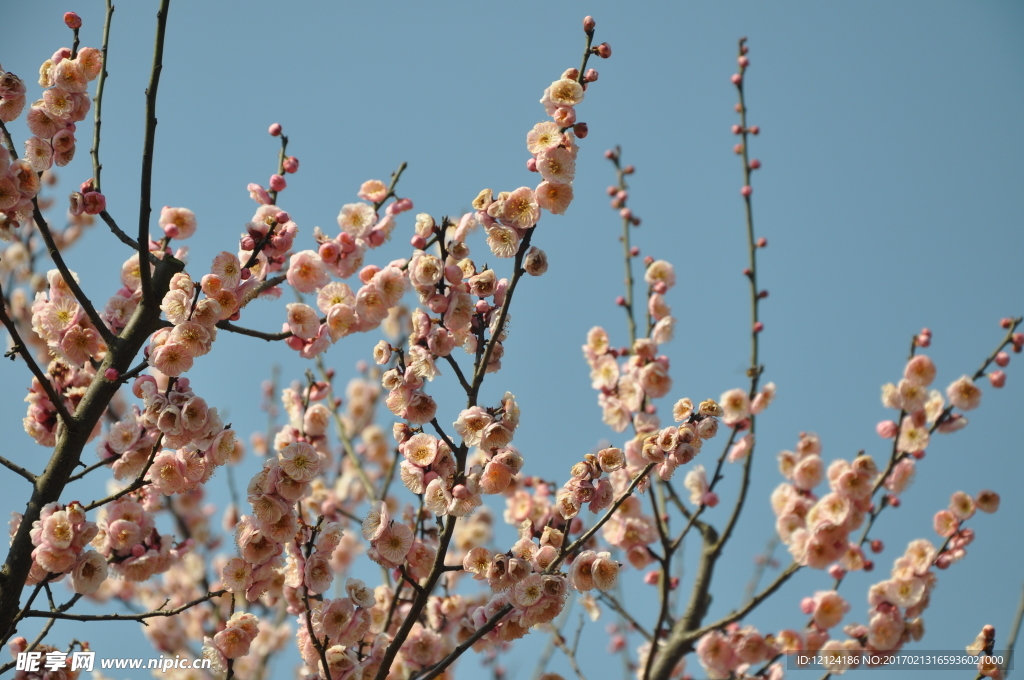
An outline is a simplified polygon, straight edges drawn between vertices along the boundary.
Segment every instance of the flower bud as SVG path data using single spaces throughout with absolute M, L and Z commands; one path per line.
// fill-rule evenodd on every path
M 594 18 L 588 15 L 583 20 L 583 27 L 585 32 L 589 33 L 594 31 L 596 27 L 596 22 Z
M 588 82 L 595 82 L 598 80 L 599 76 L 598 72 L 592 68 L 586 71 L 584 75 L 584 79 Z
M 742 75 L 738 73 L 731 75 L 731 82 L 735 85 L 739 86 L 742 82 Z
M 744 185 L 741 189 L 741 194 L 745 197 L 750 197 L 752 194 L 752 187 L 749 185 Z
M 117 381 L 120 375 L 119 371 L 115 368 L 111 367 L 104 370 L 104 375 L 105 379 L 111 382 Z
M 606 42 L 599 44 L 596 48 L 592 48 L 594 52 L 600 57 L 604 59 L 610 58 L 612 51 L 610 45 Z
M 64 22 L 70 29 L 77 30 L 82 26 L 82 21 L 80 16 L 74 12 L 66 12 L 64 15 Z
M 286 179 L 281 175 L 275 174 L 270 177 L 269 184 L 272 190 L 278 192 L 282 191 L 286 188 L 287 184 Z
M 587 137 L 589 130 L 587 123 L 583 122 L 579 122 L 574 125 L 573 128 L 574 133 L 578 138 L 582 139 Z
M 271 136 L 280 136 L 282 132 L 282 127 L 279 123 L 275 123 L 270 126 L 268 131 Z
M 283 165 L 284 171 L 287 173 L 295 173 L 299 168 L 299 162 L 297 158 L 293 156 L 289 156 L 284 160 Z
M 750 168 L 754 170 L 758 169 L 761 167 L 761 163 L 758 158 L 757 160 L 756 158 L 750 161 Z

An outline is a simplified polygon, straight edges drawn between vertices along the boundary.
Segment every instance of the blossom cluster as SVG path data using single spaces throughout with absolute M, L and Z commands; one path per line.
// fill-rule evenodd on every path
M 24 429 L 40 446 L 55 447 L 58 422 L 58 413 L 56 405 L 52 403 L 47 392 L 37 378 L 33 377 L 28 393 L 24 399 L 28 404 L 27 413 L 23 420 Z M 89 362 L 80 368 L 69 364 L 60 359 L 54 359 L 48 364 L 47 371 L 51 384 L 68 411 L 73 413 L 84 396 L 97 372 Z M 100 433 L 100 424 L 90 434 L 90 440 Z
M 156 530 L 154 512 L 160 509 L 160 497 L 156 493 L 144 491 L 138 500 L 129 496 L 114 501 L 101 509 L 97 521 L 98 532 L 93 544 L 110 565 L 110 569 L 126 581 L 133 582 L 146 581 L 155 574 L 165 572 L 175 563 L 194 548 L 195 542 L 189 538 L 177 544 L 173 534 L 161 534 Z
M 713 680 L 721 680 L 736 676 L 743 677 L 750 666 L 773 659 L 779 652 L 779 643 L 783 638 L 774 638 L 762 635 L 752 626 L 743 626 L 732 624 L 725 630 L 714 630 L 707 633 L 698 640 L 695 651 L 700 662 L 707 672 L 707 677 Z
M 817 569 L 825 569 L 837 561 L 846 572 L 864 569 L 864 556 L 860 546 L 849 540 L 849 534 L 861 526 L 866 513 L 872 509 L 872 497 L 879 474 L 876 464 L 869 455 L 860 455 L 852 463 L 838 458 L 828 467 L 827 478 L 831 491 L 818 499 L 812 491 L 823 479 L 825 472 L 821 456 L 821 441 L 812 433 L 802 433 L 795 452 L 785 450 L 779 454 L 779 470 L 788 481 L 778 486 L 772 494 L 771 503 L 777 519 L 776 529 L 780 539 L 786 544 L 797 563 Z
M 91 323 L 60 272 L 54 269 L 47 272 L 48 292 L 38 292 L 32 306 L 32 329 L 46 343 L 51 353 L 73 366 L 82 367 L 92 359 L 101 359 L 107 348 L 96 328 Z M 78 282 L 77 274 L 71 271 L 72 277 Z
M 77 501 L 65 506 L 55 503 L 45 504 L 40 513 L 40 519 L 33 523 L 30 535 L 34 548 L 32 552 L 32 565 L 25 585 L 61 580 L 65 574 L 70 574 L 72 587 L 76 592 L 87 594 L 95 591 L 107 576 L 107 563 L 99 553 L 85 549 L 98 533 L 97 524 L 87 520 L 83 506 Z M 22 522 L 22 514 L 13 511 L 9 535 L 14 536 Z
M 245 612 L 236 612 L 226 623 L 225 627 L 211 638 L 204 637 L 203 656 L 212 660 L 211 667 L 221 672 L 225 670 L 227 660 L 246 656 L 249 652 L 251 643 L 259 633 L 259 620 L 255 615 Z
M 39 176 L 26 159 L 12 160 L 10 152 L 4 147 L 0 145 L 0 240 L 11 241 L 11 232 L 22 223 L 29 221 L 32 210 L 32 199 L 36 197 L 42 187 Z M 4 91 L 4 81 L 13 74 L 0 72 L 0 94 Z M 5 100 L 0 99 L 0 108 Z

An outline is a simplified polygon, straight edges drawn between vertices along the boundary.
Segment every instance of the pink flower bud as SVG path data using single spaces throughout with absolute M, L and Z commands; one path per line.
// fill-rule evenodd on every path
M 419 235 L 415 235 L 411 238 L 410 242 L 413 248 L 420 250 L 425 249 L 427 243 L 426 239 Z
M 761 166 L 761 162 L 757 159 L 755 158 L 750 161 L 750 168 L 754 170 L 759 169 Z
M 931 335 L 919 334 L 914 342 L 920 347 L 925 348 L 930 346 Z
M 529 172 L 538 172 L 537 166 L 537 162 L 535 157 L 531 157 L 526 161 L 526 166 Z
M 761 248 L 765 248 L 766 247 L 768 243 L 766 237 L 760 237 L 757 241 L 756 243 L 757 247 Z
M 745 56 L 740 56 L 738 59 L 738 63 L 741 68 L 745 68 L 749 66 L 749 59 L 744 55 Z
M 714 492 L 709 491 L 704 494 L 701 499 L 702 504 L 710 508 L 713 508 L 717 506 L 719 502 L 719 496 Z
M 731 75 L 731 82 L 735 85 L 739 86 L 742 82 L 742 75 L 738 73 Z
M 324 262 L 331 263 L 335 263 L 339 258 L 341 254 L 341 249 L 340 244 L 332 240 L 321 244 L 318 250 L 318 254 Z
M 735 145 L 733 149 L 735 154 L 742 154 L 744 149 L 743 143 L 739 143 Z
M 594 18 L 588 15 L 583 20 L 583 27 L 585 32 L 589 33 L 594 31 L 596 27 L 596 22 Z
M 304 340 L 293 335 L 285 339 L 286 345 L 291 349 L 297 351 L 301 351 L 305 345 L 305 341 Z
M 444 273 L 446 280 L 450 283 L 454 284 L 461 283 L 463 276 L 463 271 L 456 265 L 449 265 L 445 267 Z
M 742 126 L 738 124 L 733 124 L 731 128 L 732 134 L 737 135 L 742 134 L 743 130 Z
M 413 209 L 413 201 L 408 198 L 401 198 L 394 202 L 389 208 L 393 212 L 390 214 L 396 214 L 408 211 Z
M 635 166 L 633 165 L 628 165 L 624 168 L 623 169 L 623 173 L 628 175 L 630 174 L 634 174 L 635 172 Z
M 752 194 L 752 188 L 750 185 L 746 185 L 741 188 L 741 194 L 745 197 L 750 197 Z
M 874 567 L 874 562 L 870 560 L 865 560 L 863 564 L 863 569 L 865 572 L 869 572 L 873 571 Z
M 453 487 L 452 492 L 453 497 L 459 500 L 465 500 L 469 498 L 471 494 L 466 486 L 462 484 L 458 484 Z
M 297 158 L 293 156 L 289 156 L 284 160 L 283 165 L 284 171 L 287 173 L 295 173 L 299 168 L 299 162 Z
M 275 174 L 270 177 L 269 184 L 272 190 L 278 192 L 282 191 L 286 188 L 287 184 L 286 179 L 281 175 Z
M 93 191 L 84 194 L 84 207 L 83 209 L 86 214 L 95 215 L 105 211 L 106 205 L 105 198 L 103 194 Z
M 574 108 L 570 107 L 557 107 L 552 117 L 555 123 L 564 128 L 573 126 L 576 122 L 576 113 Z
M 611 185 L 607 187 L 606 192 L 609 196 L 613 196 L 613 197 L 617 194 L 619 190 L 617 187 Z
M 104 375 L 105 379 L 111 382 L 117 381 L 120 375 L 119 371 L 115 368 L 111 367 L 104 370 Z
M 816 607 L 814 599 L 811 597 L 804 597 L 800 603 L 800 609 L 803 614 L 808 615 L 812 615 L 814 612 Z
M 749 132 L 754 135 L 759 135 L 760 130 L 759 126 L 754 125 L 749 128 Z
M 898 496 L 891 494 L 887 496 L 888 503 L 891 507 L 896 508 L 900 507 L 901 502 Z
M 870 548 L 872 552 L 876 554 L 881 553 L 884 549 L 884 544 L 882 540 L 878 539 L 875 539 L 870 542 Z
M 648 585 L 657 585 L 659 581 L 659 573 L 653 570 L 645 573 L 643 579 L 644 583 Z
M 745 268 L 742 270 L 742 274 L 748 277 L 752 275 L 752 272 L 750 268 Z
M 948 569 L 952 562 L 952 559 L 949 553 L 941 553 L 935 561 L 935 565 L 938 569 L 943 570 Z
M 595 48 L 592 48 L 594 52 L 600 57 L 604 59 L 610 58 L 612 51 L 609 43 L 605 42 L 599 45 Z
M 624 297 L 624 296 L 619 295 L 621 296 L 617 296 L 616 301 L 616 305 L 620 306 L 624 306 L 626 305 L 626 301 Z
M 82 21 L 79 15 L 74 12 L 66 12 L 64 15 L 64 23 L 71 29 L 79 29 L 82 25 Z
M 428 308 L 433 312 L 437 314 L 443 313 L 448 309 L 449 303 L 448 299 L 444 295 L 438 294 L 434 294 L 428 299 L 427 304 Z
M 489 304 L 484 300 L 478 300 L 475 306 L 476 312 L 482 314 L 486 313 L 490 308 Z
M 880 437 L 887 439 L 896 437 L 898 433 L 899 429 L 898 425 L 892 420 L 885 420 L 879 422 L 876 426 L 876 431 Z
M 268 131 L 271 136 L 280 136 L 282 132 L 282 127 L 279 123 L 275 123 L 270 126 Z
M 69 196 L 69 212 L 73 215 L 77 216 L 82 214 L 85 208 L 84 201 L 84 197 L 82 193 L 76 191 L 71 193 Z
M 764 325 L 762 322 L 758 321 L 753 326 L 753 332 L 755 333 L 759 333 L 763 331 Z
M 846 575 L 846 571 L 839 564 L 834 564 L 829 567 L 828 572 L 831 577 L 835 579 L 842 579 Z
M 604 152 L 604 156 L 606 159 L 613 160 L 617 158 L 617 154 L 616 154 L 615 150 L 609 149 Z
M 632 246 L 630 250 L 630 252 L 631 256 L 635 257 L 639 255 L 640 254 L 640 250 L 638 246 Z
M 574 134 L 581 139 L 586 138 L 589 133 L 589 129 L 587 123 L 583 122 L 578 122 L 573 127 Z
M 380 267 L 376 265 L 367 265 L 362 268 L 359 273 L 359 278 L 362 283 L 367 284 L 372 279 L 374 275 L 380 271 Z
M 278 224 L 282 224 L 286 223 L 290 221 L 290 217 L 288 213 L 284 211 L 280 211 L 275 214 L 275 219 Z
M 654 262 L 654 258 L 649 255 L 644 257 L 643 262 L 645 267 L 650 267 Z
M 1006 380 L 1006 376 L 1005 372 L 1001 370 L 996 371 L 992 372 L 988 375 L 991 385 L 995 388 L 1002 388 L 1005 384 Z
M 255 241 L 252 236 L 248 235 L 243 235 L 240 239 L 239 246 L 241 250 L 252 251 L 255 247 Z
M 1012 319 L 1008 317 L 1005 317 L 1000 320 L 1000 326 L 1005 329 L 1009 329 L 1012 324 Z
M 598 80 L 599 76 L 598 72 L 592 68 L 586 71 L 584 75 L 584 79 L 588 82 L 595 82 Z
M 1006 352 L 1002 351 L 996 355 L 994 360 L 997 365 L 1001 367 L 1005 367 L 1009 364 L 1010 360 L 1010 356 Z
M 1015 352 L 1020 353 L 1023 346 L 1024 348 L 1024 333 L 1015 333 L 1012 337 L 1012 341 L 1015 347 Z
M 371 247 L 378 247 L 386 241 L 386 233 L 379 229 L 372 229 L 367 238 L 367 239 Z
M 769 297 L 769 292 L 766 288 L 765 290 L 761 290 L 758 294 L 759 299 L 764 299 Z
M 626 207 L 620 210 L 620 216 L 624 219 L 628 220 L 632 218 L 632 212 L 630 208 Z

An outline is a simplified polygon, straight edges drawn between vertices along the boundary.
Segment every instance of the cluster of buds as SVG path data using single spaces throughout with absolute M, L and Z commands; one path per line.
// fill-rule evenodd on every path
M 374 592 L 358 579 L 347 579 L 345 587 L 347 597 L 325 598 L 312 605 L 311 618 L 314 633 L 324 648 L 332 677 L 352 677 L 351 672 L 360 666 L 360 656 L 355 653 L 370 629 L 372 621 L 371 611 L 377 603 Z M 297 641 L 300 653 L 308 667 L 315 668 L 319 665 L 319 653 L 313 640 L 309 635 L 304 612 L 299 616 Z
M 39 176 L 26 159 L 12 160 L 10 152 L 0 145 L 0 240 L 9 241 L 13 238 L 11 232 L 22 224 L 30 221 L 33 209 L 32 200 L 40 191 L 41 185 Z M 3 90 L 4 79 L 13 75 L 0 72 L 0 94 Z M 5 100 L 0 99 L 0 108 Z
M 297 441 L 286 446 L 274 457 L 265 462 L 262 470 L 253 477 L 247 488 L 248 499 L 254 514 L 241 516 L 236 527 L 236 541 L 241 557 L 230 560 L 221 573 L 226 588 L 236 593 L 245 592 L 248 601 L 254 602 L 273 585 L 285 544 L 294 540 L 300 526 L 294 504 L 310 493 L 310 481 L 319 474 L 322 466 L 322 459 L 315 449 L 305 441 Z M 317 577 L 317 584 L 324 578 L 330 579 L 332 572 L 326 560 L 328 554 L 319 557 L 309 569 L 311 577 Z M 326 543 L 335 538 L 340 541 L 340 527 L 335 532 L 330 524 L 331 531 L 324 531 L 319 538 Z
M 681 424 L 677 426 L 667 426 L 658 430 L 653 421 L 645 421 L 655 428 L 638 430 L 638 437 L 628 443 L 626 448 L 627 458 L 633 468 L 649 463 L 657 464 L 656 472 L 662 480 L 670 479 L 678 467 L 692 461 L 701 451 L 704 441 L 714 437 L 718 431 L 718 416 L 722 414 L 721 407 L 713 400 L 705 400 L 695 410 L 690 398 L 683 398 L 677 402 L 673 409 L 674 419 Z
M 613 486 L 610 480 L 602 476 L 603 473 L 612 473 L 623 468 L 625 464 L 625 455 L 620 448 L 609 447 L 601 450 L 596 454 L 585 454 L 584 460 L 573 465 L 569 479 L 558 493 L 556 504 L 559 514 L 566 520 L 570 520 L 578 515 L 582 507 L 589 503 L 590 511 L 595 513 L 609 506 L 614 498 Z
M 587 344 L 583 346 L 583 354 L 591 369 L 592 388 L 599 391 L 598 402 L 602 409 L 604 422 L 616 432 L 623 432 L 632 422 L 638 431 L 658 430 L 652 400 L 665 396 L 672 388 L 668 356 L 658 354 L 658 346 L 673 339 L 675 321 L 662 295 L 675 283 L 674 269 L 667 261 L 649 261 L 645 276 L 650 288 L 649 309 L 654 324 L 649 337 L 636 339 L 632 348 L 611 348 L 607 332 L 602 327 L 595 327 L 588 333 Z M 620 366 L 619 357 L 628 357 Z
M 215 407 L 209 407 L 203 399 L 192 392 L 187 379 L 179 379 L 165 392 L 160 392 L 155 378 L 147 375 L 138 377 L 133 385 L 133 393 L 144 402 L 140 425 L 162 435 L 161 443 L 167 447 L 155 455 L 147 473 L 147 478 L 158 492 L 167 495 L 186 492 L 209 480 L 217 468 L 226 464 L 232 456 L 236 456 L 239 445 L 234 430 L 225 427 Z M 129 421 L 113 435 L 121 440 L 120 446 L 125 448 L 125 453 L 132 452 L 140 456 L 138 442 L 144 434 Z
M 107 564 L 103 556 L 94 551 L 85 549 L 98 533 L 97 524 L 86 520 L 85 510 L 79 502 L 75 501 L 64 507 L 56 503 L 45 504 L 40 513 L 40 518 L 33 523 L 30 533 L 33 548 L 32 563 L 25 585 L 34 585 L 42 582 L 61 580 L 65 574 L 70 573 L 72 587 L 77 593 L 88 594 L 95 592 L 106 578 L 108 573 Z M 22 523 L 22 514 L 14 512 L 10 524 L 10 534 L 12 539 Z
M 923 458 L 930 439 L 930 432 L 950 433 L 965 428 L 969 421 L 961 413 L 951 413 L 954 407 L 963 411 L 972 410 L 980 405 L 981 391 L 967 375 L 955 381 L 947 388 L 949 407 L 940 392 L 929 388 L 936 376 L 936 367 L 930 358 L 925 355 L 919 354 L 909 360 L 904 371 L 904 377 L 896 384 L 888 383 L 882 387 L 882 405 L 905 414 L 900 424 L 890 420 L 880 422 L 876 429 L 883 438 L 898 438 L 896 446 L 899 452 L 912 455 L 918 459 Z
M 837 576 L 845 572 L 872 568 L 859 545 L 849 540 L 849 534 L 861 526 L 866 513 L 872 508 L 871 498 L 879 475 L 877 467 L 870 456 L 860 455 L 852 463 L 838 458 L 828 467 L 827 476 L 831 492 L 818 499 L 811 490 L 823 480 L 823 468 L 820 439 L 814 434 L 802 433 L 795 452 L 784 451 L 779 454 L 779 470 L 788 480 L 775 489 L 770 499 L 777 519 L 776 530 L 781 540 L 786 544 L 797 563 L 817 569 L 825 569 L 838 562 L 830 572 Z
M 281 268 L 298 232 L 298 227 L 287 212 L 270 203 L 269 197 L 264 201 L 265 192 L 257 185 L 249 185 L 250 195 L 259 205 L 252 219 L 246 225 L 246 233 L 241 236 L 239 242 L 239 259 L 247 262 L 256 257 L 251 266 L 252 272 L 262 279 L 266 277 L 267 273 L 277 271 Z
M 40 446 L 55 447 L 58 422 L 58 411 L 40 382 L 34 376 L 25 400 L 28 404 L 27 413 L 23 421 L 24 429 Z M 69 364 L 60 359 L 54 359 L 48 364 L 47 373 L 54 389 L 61 398 L 69 414 L 74 412 L 95 376 L 95 371 L 91 364 L 86 364 L 80 368 Z M 90 435 L 90 440 L 100 433 L 100 424 Z
M 176 377 L 191 369 L 195 358 L 207 354 L 216 338 L 216 324 L 232 315 L 237 304 L 237 298 L 232 289 L 239 284 L 241 268 L 236 257 L 226 252 L 217 256 L 214 261 L 212 278 L 204 277 L 205 286 L 197 287 L 188 274 L 182 272 L 174 275 L 169 288 L 161 303 L 161 308 L 172 327 L 159 329 L 151 338 L 146 353 L 149 364 L 167 376 Z M 201 300 L 199 294 L 203 289 L 211 291 Z M 228 284 L 215 291 L 218 284 Z
M 203 657 L 211 660 L 211 668 L 223 673 L 227 667 L 227 661 L 246 656 L 249 652 L 251 644 L 259 633 L 259 620 L 255 615 L 245 612 L 236 612 L 229 619 L 222 630 L 215 634 L 213 638 L 204 637 L 204 644 L 202 650 Z
M 401 579 L 403 570 L 406 577 L 417 581 L 427 576 L 436 555 L 436 547 L 416 537 L 415 531 L 404 521 L 392 519 L 387 505 L 383 500 L 371 505 L 370 511 L 362 523 L 362 535 L 372 545 L 366 553 L 370 558 L 386 568 L 398 570 L 396 575 Z
M 966 647 L 967 653 L 973 656 L 983 656 L 978 665 L 979 676 L 1001 680 L 1004 676 L 1003 669 L 996 658 L 992 656 L 995 642 L 995 628 L 991 625 L 985 625 L 972 644 Z
M 287 304 L 287 320 L 282 329 L 292 334 L 285 342 L 305 358 L 312 358 L 341 338 L 356 332 L 365 332 L 378 327 L 388 316 L 392 308 L 397 306 L 406 289 L 405 275 L 400 262 L 392 263 L 382 269 L 371 266 L 365 267 L 359 274 L 364 284 L 355 294 L 347 284 L 332 281 L 318 253 L 308 250 L 292 255 L 287 276 L 291 285 L 301 292 L 316 292 L 318 307 L 322 316 L 312 307 L 303 303 Z
M 71 49 L 65 47 L 60 49 L 40 67 L 39 85 L 44 88 L 43 98 L 32 104 L 26 118 L 27 125 L 34 136 L 25 142 L 26 158 L 35 172 L 41 172 L 55 165 L 66 166 L 74 156 L 76 123 L 85 119 L 91 105 L 87 92 L 88 83 L 99 75 L 103 67 L 101 53 L 96 48 L 84 47 L 74 56 Z
M 477 580 L 486 580 L 495 595 L 486 604 L 468 611 L 461 624 L 463 630 L 470 632 L 481 626 L 502 606 L 511 605 L 514 609 L 486 639 L 494 641 L 509 641 L 523 637 L 532 626 L 549 622 L 562 611 L 568 592 L 568 580 L 563 575 L 546 573 L 552 563 L 556 560 L 565 537 L 562 532 L 549 526 L 545 528 L 538 540 L 531 522 L 527 520 L 519 525 L 519 539 L 507 553 L 493 553 L 485 547 L 476 547 L 469 551 L 463 561 L 463 568 Z
M 79 191 L 72 192 L 69 197 L 69 213 L 73 216 L 79 216 L 83 214 L 90 215 L 96 215 L 102 213 L 106 208 L 106 200 L 104 195 L 95 190 L 95 185 L 93 179 L 91 178 L 81 184 Z
M 112 570 L 126 581 L 137 583 L 147 580 L 155 574 L 165 572 L 194 548 L 194 541 L 190 539 L 176 545 L 172 534 L 158 534 L 152 512 L 158 510 L 160 505 L 158 496 L 143 491 L 140 501 L 128 495 L 111 503 L 101 509 L 97 522 L 99 532 L 93 542 L 99 552 L 109 563 Z
M 708 678 L 726 678 L 733 677 L 741 666 L 749 666 L 763 663 L 774 658 L 780 652 L 771 636 L 765 637 L 752 626 L 741 627 L 736 623 L 728 625 L 725 630 L 716 630 L 708 632 L 699 639 L 695 649 L 698 659 L 707 672 Z
M 48 294 L 39 293 L 32 305 L 32 326 L 34 331 L 46 344 L 51 353 L 73 366 L 83 367 L 92 359 L 101 359 L 107 348 L 98 331 L 91 323 L 60 272 L 54 269 L 47 272 Z M 70 272 L 78 283 L 77 274 Z

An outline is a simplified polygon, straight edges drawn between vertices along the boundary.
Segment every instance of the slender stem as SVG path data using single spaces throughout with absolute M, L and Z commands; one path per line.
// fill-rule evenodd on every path
M 256 330 L 236 325 L 228 321 L 224 320 L 217 323 L 216 326 L 221 329 L 234 333 L 256 338 L 264 340 L 268 342 L 283 340 L 293 335 L 290 331 L 286 331 L 275 333 L 270 333 Z
M 151 213 L 152 170 L 156 128 L 157 124 L 156 107 L 158 87 L 163 66 L 162 62 L 168 10 L 170 0 L 162 0 L 157 15 L 157 24 L 153 63 L 150 76 L 149 86 L 146 91 L 146 110 L 145 117 L 146 123 L 141 176 L 139 220 L 137 242 L 140 265 L 140 284 L 144 297 L 152 302 L 153 294 L 150 269 L 146 264 L 148 260 L 150 239 L 149 224 Z
M 634 619 L 615 597 L 606 592 L 599 591 L 597 595 L 598 599 L 602 600 L 631 625 L 638 633 L 648 641 L 652 641 L 652 635 L 638 622 Z
M 40 369 L 28 347 L 22 339 L 18 331 L 17 326 L 11 317 L 7 314 L 6 307 L 3 303 L 3 290 L 0 286 L 0 320 L 7 329 L 14 344 L 13 351 L 21 355 L 26 364 L 41 386 L 66 427 L 72 425 L 72 418 L 66 407 L 63 397 L 59 395 L 47 375 Z
M 117 224 L 113 217 L 105 210 L 100 213 L 101 219 L 107 224 L 111 232 L 123 243 L 134 249 L 138 250 L 138 243 L 124 232 Z M 154 256 L 150 255 L 151 261 Z
M 567 556 L 584 544 L 611 518 L 618 509 L 634 491 L 637 487 L 648 475 L 654 467 L 656 463 L 649 463 L 639 472 L 619 498 L 612 504 L 599 521 L 586 531 L 577 539 L 570 544 L 564 543 L 558 556 L 545 571 L 552 574 Z
M 43 216 L 38 204 L 38 197 L 32 198 L 34 221 L 39 232 L 43 239 L 49 254 L 65 282 L 100 335 L 109 348 L 113 348 L 118 341 L 106 325 L 78 283 L 65 262 L 53 238 L 48 224 Z
M 99 156 L 102 119 L 102 100 L 107 72 L 108 50 L 110 29 L 114 8 L 110 0 L 105 0 L 106 9 L 101 52 L 102 56 L 102 67 L 97 80 L 96 91 L 94 98 L 94 132 L 91 153 L 93 168 L 93 185 L 95 191 L 101 192 L 101 182 L 100 178 L 102 167 Z M 107 223 L 116 234 L 121 231 L 112 224 L 112 220 L 108 221 L 105 211 L 101 215 Z
M 1018 606 L 1011 628 L 1011 630 L 1007 638 L 1006 655 L 1006 662 L 1003 667 L 1003 672 L 1004 678 L 1008 676 L 1009 672 L 1009 665 L 1018 637 L 1024 617 L 1024 588 L 1022 588 L 1021 597 Z
M 441 674 L 476 642 L 493 629 L 514 607 L 510 604 L 506 604 L 497 612 L 482 626 L 478 629 L 452 652 L 428 671 L 426 675 L 421 676 L 416 680 L 432 680 Z
M 0 464 L 23 477 L 30 483 L 34 484 L 36 480 L 36 475 L 30 472 L 26 469 L 16 464 L 4 457 L 0 456 Z
M 63 612 L 28 610 L 24 618 L 43 617 L 86 622 L 99 621 L 136 621 L 144 623 L 147 618 L 175 616 L 197 605 L 225 594 L 225 589 L 210 592 L 185 604 L 173 609 L 158 609 L 140 614 L 129 615 L 115 614 L 96 615 L 70 614 Z

